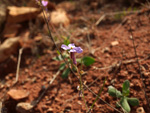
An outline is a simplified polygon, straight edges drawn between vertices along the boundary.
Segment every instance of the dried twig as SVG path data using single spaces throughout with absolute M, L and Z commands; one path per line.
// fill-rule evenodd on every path
M 97 97 L 106 104 L 110 107 L 117 111 L 117 112 L 122 113 L 122 112 L 112 106 L 100 97 L 98 97 L 98 95 L 93 92 L 87 85 L 84 85 L 86 89 L 88 89 L 91 93 Z
M 19 50 L 18 61 L 16 73 L 16 79 L 15 83 L 17 83 L 18 82 L 19 74 L 20 65 L 22 52 L 23 52 L 23 48 L 20 48 Z
M 139 72 L 142 84 L 143 88 L 142 90 L 145 96 L 147 103 L 147 104 L 149 107 L 149 112 L 150 110 L 150 102 L 146 92 L 145 84 L 144 84 L 142 72 L 141 68 L 138 57 L 135 44 L 132 31 L 131 30 L 131 25 L 130 27 L 130 31 L 131 35 L 130 38 L 132 41 L 135 55 L 136 59 L 136 63 L 138 64 Z
M 87 38 L 89 51 L 92 55 L 91 41 L 89 33 L 87 34 Z
M 117 32 L 120 27 L 126 23 L 128 19 L 126 18 L 124 18 L 120 24 L 114 29 L 110 36 L 110 38 Z

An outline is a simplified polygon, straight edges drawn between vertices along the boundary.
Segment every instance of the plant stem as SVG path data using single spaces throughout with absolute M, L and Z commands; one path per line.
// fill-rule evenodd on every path
M 83 86 L 82 80 L 82 76 L 80 72 L 79 71 L 78 67 L 75 65 L 74 66 L 76 67 L 77 71 L 78 75 L 79 73 L 80 79 L 79 77 L 80 81 L 80 88 L 82 97 L 86 107 L 86 108 L 88 112 L 88 107 L 86 103 L 86 99 L 85 99 Z
M 103 83 L 103 85 L 98 94 L 96 98 L 92 104 L 89 111 L 93 109 L 94 105 L 99 98 L 102 91 L 104 87 L 106 80 L 106 76 L 105 79 Z
M 146 92 L 146 88 L 144 82 L 141 68 L 138 57 L 135 44 L 132 31 L 130 30 L 131 35 L 130 38 L 132 41 L 135 55 L 136 59 L 138 65 L 139 71 L 140 76 L 143 88 L 144 89 L 142 89 L 146 99 L 147 103 L 147 104 L 149 108 L 148 108 L 150 112 L 150 101 L 148 97 Z M 131 30 L 131 25 L 130 28 Z

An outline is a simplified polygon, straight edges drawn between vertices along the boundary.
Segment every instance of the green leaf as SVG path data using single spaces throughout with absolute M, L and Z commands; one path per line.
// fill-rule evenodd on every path
M 66 64 L 67 63 L 63 63 L 61 64 L 60 65 L 59 70 L 63 70 L 65 68 Z
M 131 109 L 127 101 L 127 98 L 126 97 L 122 97 L 120 103 L 124 110 L 129 113 L 131 110 Z
M 120 102 L 117 102 L 116 104 L 116 108 L 117 106 L 119 109 L 120 105 Z
M 64 44 L 68 46 L 70 44 L 69 37 L 67 37 L 66 39 L 65 37 Z
M 58 50 L 56 51 L 59 56 L 60 54 L 60 52 Z
M 130 92 L 130 83 L 127 79 L 123 84 L 122 92 L 124 96 L 128 96 Z
M 81 58 L 77 58 L 76 60 L 79 64 L 80 62 L 81 64 L 82 60 Z
M 57 56 L 51 59 L 58 61 L 59 61 L 63 60 L 60 54 L 59 56 Z
M 62 55 L 58 55 L 58 56 L 51 58 L 54 60 L 58 61 L 62 61 L 64 59 L 60 56 Z M 64 58 L 68 58 L 70 56 L 66 53 L 64 53 L 63 56 Z
M 139 104 L 139 100 L 136 98 L 127 98 L 128 103 L 133 106 L 138 106 Z
M 68 68 L 65 70 L 64 70 L 61 76 L 63 77 L 61 78 L 67 78 L 70 72 L 70 69 Z
M 82 61 L 83 59 L 83 64 L 87 66 L 88 66 L 92 65 L 95 61 L 95 59 L 91 57 L 87 56 L 83 57 Z
M 121 92 L 117 90 L 117 89 L 112 86 L 109 86 L 108 88 L 108 92 L 110 96 L 117 97 L 122 97 L 122 96 Z

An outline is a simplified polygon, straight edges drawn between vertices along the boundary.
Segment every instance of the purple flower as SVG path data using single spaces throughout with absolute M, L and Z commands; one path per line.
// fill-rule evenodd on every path
M 83 49 L 81 47 L 77 47 L 73 44 L 69 44 L 68 46 L 63 44 L 62 44 L 61 48 L 65 50 L 69 50 L 69 52 L 73 52 L 82 53 Z
M 48 1 L 46 1 L 42 0 L 42 4 L 45 8 L 48 4 Z
M 73 44 L 69 44 L 68 46 L 63 44 L 62 44 L 61 48 L 65 50 L 69 50 L 71 59 L 72 59 L 74 64 L 77 64 L 75 56 L 76 51 L 78 53 L 82 53 L 83 51 L 84 50 L 80 47 L 77 47 Z

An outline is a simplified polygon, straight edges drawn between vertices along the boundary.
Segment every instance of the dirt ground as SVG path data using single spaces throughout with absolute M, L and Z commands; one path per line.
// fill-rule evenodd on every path
M 76 54 L 78 58 L 85 56 L 91 56 L 95 59 L 95 63 L 88 67 L 83 66 L 83 70 L 87 73 L 83 76 L 83 80 L 86 84 L 93 92 L 97 94 L 103 84 L 105 77 L 107 78 L 105 85 L 100 97 L 102 99 L 114 107 L 117 99 L 108 95 L 108 86 L 112 85 L 121 91 L 122 85 L 123 82 L 128 79 L 130 82 L 130 97 L 134 97 L 138 98 L 140 102 L 139 106 L 131 107 L 131 113 L 136 113 L 136 109 L 139 107 L 143 107 L 146 113 L 150 112 L 143 90 L 142 80 L 140 76 L 137 60 L 134 49 L 135 48 L 137 53 L 142 73 L 147 95 L 150 100 L 150 9 L 143 7 L 138 7 L 137 10 L 130 13 L 126 12 L 121 18 L 119 14 L 115 14 L 112 12 L 117 12 L 123 9 L 123 6 L 115 7 L 119 5 L 114 3 L 99 7 L 96 7 L 90 4 L 86 5 L 80 4 L 79 7 L 64 9 L 66 10 L 71 21 L 70 25 L 66 27 L 56 27 L 52 31 L 53 36 L 57 36 L 61 34 L 61 36 L 70 36 L 70 42 L 74 43 L 78 46 L 83 48 L 83 54 Z M 27 102 L 31 103 L 39 97 L 58 71 L 61 62 L 53 60 L 54 57 L 57 56 L 56 48 L 43 32 L 39 35 L 46 39 L 47 46 L 37 43 L 34 47 L 25 48 L 23 51 L 20 70 L 19 77 L 17 84 L 13 85 L 16 75 L 16 71 L 18 54 L 13 55 L 15 57 L 6 61 L 10 63 L 5 62 L 0 66 L 3 71 L 0 86 L 0 97 L 4 102 L 4 106 L 5 110 L 9 113 L 16 113 L 16 107 L 17 103 L 22 102 Z M 64 79 L 60 76 L 62 72 L 60 72 L 37 105 L 31 112 L 34 113 L 85 113 L 86 109 L 83 100 L 79 95 L 79 91 L 77 90 L 77 86 L 79 86 L 79 82 L 77 78 L 71 73 L 68 78 Z M 29 92 L 29 96 L 25 99 L 16 101 L 7 96 L 7 92 L 11 89 L 23 89 Z M 117 113 L 117 111 L 112 108 L 101 100 L 99 99 L 96 103 L 92 112 L 95 113 Z M 84 93 L 85 93 L 85 98 L 87 101 L 87 105 L 90 106 L 96 97 L 93 93 L 86 89 Z M 36 46 L 40 50 L 38 54 L 31 54 L 31 51 L 35 49 Z M 18 35 L 24 34 L 29 31 L 25 27 Z M 61 47 L 62 41 L 57 43 L 59 48 L 63 51 L 60 47 Z M 97 21 L 104 15 L 106 16 L 100 21 Z M 32 41 L 35 41 L 35 36 L 33 35 Z M 117 108 L 119 111 L 123 112 L 121 108 Z M 132 34 L 133 38 L 132 41 L 130 37 Z M 59 2 L 59 7 L 63 7 L 63 5 L 61 6 Z M 136 46 L 133 45 L 133 39 Z

